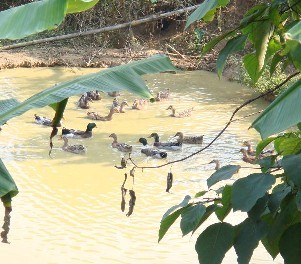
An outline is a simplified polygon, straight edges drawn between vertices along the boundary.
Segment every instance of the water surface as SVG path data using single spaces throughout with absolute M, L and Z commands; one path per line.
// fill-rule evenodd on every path
M 223 164 L 239 164 L 245 167 L 236 177 L 248 175 L 253 169 L 250 165 L 242 163 L 239 151 L 243 140 L 259 141 L 259 135 L 253 130 L 248 130 L 249 124 L 257 115 L 234 122 L 216 143 L 206 151 L 185 161 L 158 169 L 136 170 L 134 185 L 131 178 L 127 182 L 125 187 L 136 190 L 137 200 L 133 215 L 128 217 L 121 210 L 120 206 L 121 196 L 120 189 L 126 171 L 118 170 L 114 167 L 124 155 L 111 147 L 112 140 L 108 137 L 112 132 L 116 133 L 120 142 L 126 142 L 134 146 L 132 157 L 137 164 L 147 166 L 163 164 L 164 162 L 147 158 L 140 153 L 141 146 L 137 142 L 140 137 L 146 137 L 153 132 L 157 132 L 163 141 L 167 140 L 178 131 L 188 134 L 204 135 L 204 144 L 209 143 L 224 126 L 237 106 L 254 96 L 251 90 L 238 84 L 218 79 L 215 74 L 200 71 L 171 74 L 167 73 L 143 76 L 153 93 L 169 87 L 171 91 L 171 98 L 166 101 L 149 104 L 145 110 L 133 110 L 128 107 L 123 114 L 115 114 L 111 122 L 96 121 L 98 127 L 93 130 L 94 138 L 82 140 L 70 140 L 71 144 L 84 144 L 88 149 L 88 153 L 82 157 L 60 150 L 63 142 L 55 137 L 52 158 L 48 157 L 50 128 L 34 124 L 34 114 L 52 117 L 54 113 L 50 107 L 31 110 L 19 117 L 13 118 L 2 128 L 0 145 L 1 157 L 18 185 L 20 193 L 13 200 L 13 208 L 10 231 L 8 235 L 10 244 L 0 244 L 1 259 L 5 263 L 128 263 L 188 263 L 198 263 L 194 245 L 200 231 L 192 236 L 188 235 L 183 238 L 177 221 L 171 228 L 161 242 L 157 244 L 160 219 L 167 209 L 178 203 L 188 194 L 192 196 L 197 192 L 206 189 L 206 180 L 213 172 L 214 166 L 207 163 L 216 157 Z M 55 84 L 83 74 L 99 71 L 99 69 L 36 68 L 5 70 L 0 72 L 0 94 L 2 99 L 14 96 L 20 100 L 24 100 L 35 93 Z M 76 105 L 79 95 L 69 99 L 63 122 L 65 127 L 84 130 L 89 121 L 86 117 L 87 110 L 78 109 Z M 107 114 L 113 98 L 102 93 L 103 100 L 92 103 L 90 111 L 96 111 L 102 114 Z M 182 118 L 172 118 L 166 109 L 171 103 L 179 111 L 194 106 L 192 117 Z M 185 145 L 182 151 L 168 154 L 168 162 L 187 156 L 200 148 L 196 146 Z M 272 263 L 272 259 L 261 246 L 254 254 L 251 263 Z M 258 101 L 240 111 L 237 119 L 266 107 L 266 102 Z M 166 193 L 166 175 L 171 170 L 174 175 L 174 184 L 170 193 Z M 233 225 L 243 220 L 243 214 L 237 213 L 225 219 Z M 118 101 L 126 99 L 131 106 L 136 96 L 122 91 Z M 226 256 L 224 263 L 236 263 L 235 253 L 233 249 Z M 0 210 L 0 216 L 3 220 L 3 210 Z M 274 263 L 283 263 L 279 258 Z M 212 216 L 211 223 L 217 220 Z

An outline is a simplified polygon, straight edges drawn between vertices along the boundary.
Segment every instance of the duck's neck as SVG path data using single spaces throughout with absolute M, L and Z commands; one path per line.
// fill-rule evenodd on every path
M 170 108 L 172 112 L 171 116 L 175 116 L 175 112 L 176 112 L 174 108 L 172 108 L 174 107 Z
M 112 107 L 110 110 L 110 111 L 107 117 L 108 120 L 111 120 L 113 115 L 115 111 L 116 110 Z
M 158 134 L 155 134 L 154 137 L 155 142 L 158 143 L 159 142 L 159 138 Z
M 113 143 L 119 143 L 117 141 L 117 137 L 116 136 L 112 136 L 113 140 Z
M 253 152 L 253 148 L 252 148 L 251 144 L 247 144 L 247 148 L 249 153 Z

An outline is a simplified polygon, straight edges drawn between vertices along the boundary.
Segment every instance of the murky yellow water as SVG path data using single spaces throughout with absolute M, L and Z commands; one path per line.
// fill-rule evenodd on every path
M 188 194 L 192 196 L 197 192 L 206 188 L 206 179 L 213 171 L 213 165 L 207 163 L 214 158 L 220 159 L 222 164 L 242 164 L 239 151 L 242 141 L 248 139 L 256 142 L 259 138 L 255 131 L 247 129 L 254 116 L 233 123 L 215 145 L 202 153 L 184 162 L 153 170 L 136 171 L 134 186 L 129 180 L 125 187 L 134 188 L 137 198 L 133 216 L 127 217 L 120 210 L 121 193 L 120 188 L 124 178 L 124 171 L 115 169 L 114 164 L 118 165 L 123 154 L 111 148 L 109 134 L 116 133 L 120 142 L 126 142 L 135 146 L 131 157 L 140 165 L 158 165 L 164 162 L 147 158 L 140 153 L 141 146 L 137 143 L 139 137 L 146 137 L 152 132 L 158 132 L 164 142 L 178 131 L 188 134 L 204 134 L 204 144 L 210 142 L 223 127 L 234 109 L 241 103 L 253 96 L 250 90 L 237 84 L 218 79 L 215 74 L 200 71 L 174 74 L 161 74 L 146 76 L 145 80 L 153 92 L 170 87 L 172 96 L 168 101 L 150 104 L 147 109 L 139 111 L 126 108 L 124 114 L 115 114 L 111 122 L 97 122 L 93 138 L 84 140 L 69 140 L 74 144 L 79 142 L 87 146 L 88 152 L 84 157 L 61 151 L 62 141 L 55 137 L 52 158 L 48 157 L 50 128 L 34 124 L 34 114 L 52 116 L 54 111 L 49 107 L 31 110 L 19 117 L 10 120 L 1 133 L 0 153 L 2 159 L 15 179 L 20 191 L 19 195 L 14 198 L 10 232 L 8 236 L 10 244 L 0 244 L 1 262 L 6 263 L 127 263 L 190 263 L 197 263 L 197 255 L 194 249 L 197 234 L 182 238 L 178 221 L 168 232 L 161 242 L 157 244 L 159 224 L 162 216 L 168 208 L 178 203 Z M 23 100 L 45 88 L 79 75 L 98 71 L 98 69 L 89 69 L 38 68 L 0 71 L 0 95 L 2 99 L 13 96 Z M 65 115 L 64 126 L 69 128 L 84 129 L 89 121 L 86 117 L 87 110 L 77 109 L 76 104 L 79 96 L 70 98 Z M 169 117 L 170 112 L 165 110 L 171 103 L 179 110 L 194 106 L 195 110 L 190 118 L 175 118 Z M 93 103 L 90 110 L 106 114 L 112 102 L 112 98 L 102 93 L 103 99 Z M 251 263 L 272 263 L 272 258 L 261 248 L 256 250 Z M 183 157 L 199 149 L 195 146 L 186 145 L 181 152 L 169 153 L 168 161 Z M 238 118 L 261 109 L 266 105 L 261 101 L 245 108 L 236 117 Z M 170 193 L 165 193 L 167 172 L 171 169 L 174 175 L 174 184 Z M 126 99 L 130 105 L 136 97 L 122 91 L 119 101 Z M 234 249 L 226 255 L 224 263 L 236 263 Z M 239 222 L 242 216 L 238 214 L 225 220 L 233 224 Z M 248 174 L 251 169 L 243 169 L 237 177 Z M 0 219 L 3 219 L 3 210 L 0 210 Z M 278 259 L 273 263 L 283 263 Z M 212 217 L 212 222 L 217 220 Z

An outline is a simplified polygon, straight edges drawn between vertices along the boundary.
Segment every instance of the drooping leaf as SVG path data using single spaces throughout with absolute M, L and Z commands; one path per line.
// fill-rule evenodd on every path
M 99 0 L 68 0 L 67 6 L 67 10 L 66 12 L 67 14 L 81 12 L 91 8 L 99 2 Z
M 208 192 L 206 191 L 201 191 L 195 194 L 195 198 L 201 197 L 202 196 Z
M 238 263 L 242 264 L 246 264 L 249 263 L 253 253 L 254 249 L 258 246 L 259 242 L 263 236 L 267 233 L 267 224 L 261 221 L 255 221 L 250 218 L 245 219 L 242 223 L 235 227 L 236 231 L 236 237 L 234 245 L 235 250 L 238 257 L 237 259 Z
M 280 252 L 286 264 L 296 264 L 300 263 L 301 257 L 301 223 L 298 223 L 293 225 L 286 229 L 281 238 L 279 242 L 279 246 Z
M 185 27 L 185 31 L 192 23 L 202 19 L 210 10 L 216 8 L 218 4 L 218 0 L 205 0 L 188 18 Z
M 190 204 L 185 207 L 183 207 L 175 211 L 174 212 L 163 219 L 161 220 L 159 232 L 158 241 L 159 243 L 161 239 L 162 239 L 168 230 L 171 226 L 181 214 L 185 209 L 191 206 L 191 204 Z
M 299 55 L 301 51 L 301 44 L 298 42 L 294 40 L 287 40 L 286 43 L 286 47 L 288 47 L 289 51 L 288 56 L 295 67 L 297 69 L 300 71 L 301 69 L 301 59 Z
M 301 121 L 301 115 L 299 114 L 301 110 L 301 104 L 299 103 L 301 99 L 301 79 L 293 84 L 286 90 L 277 97 L 275 101 L 272 102 L 256 120 L 252 123 L 251 127 L 255 128 L 261 135 L 262 138 L 265 138 L 271 135 L 282 131 L 294 125 Z
M 198 255 L 199 263 L 203 263 L 218 264 L 222 263 L 222 261 L 226 253 L 232 246 L 234 242 L 234 230 L 233 226 L 227 223 L 218 223 L 211 225 L 204 230 L 198 238 L 195 247 L 195 249 Z
M 9 198 L 5 200 L 9 201 L 10 203 L 10 199 L 18 194 L 18 189 L 12 177 L 7 169 L 1 159 L 0 160 L 0 198 L 5 197 Z
M 207 184 L 208 188 L 209 188 L 218 182 L 222 180 L 226 180 L 231 178 L 233 175 L 234 174 L 238 172 L 241 166 L 237 165 L 226 165 L 221 168 L 213 173 L 207 180 Z
M 206 211 L 206 207 L 205 206 L 201 204 L 197 204 L 189 207 L 182 211 L 181 216 L 180 229 L 181 227 L 182 235 L 184 236 L 186 235 L 195 229 L 201 218 L 202 218 Z
M 222 193 L 222 201 L 221 199 L 222 206 L 217 208 L 215 211 L 216 216 L 217 216 L 220 221 L 223 221 L 227 215 L 228 215 L 232 208 L 231 199 L 232 201 L 232 186 L 226 185 Z
M 238 36 L 229 40 L 226 45 L 220 52 L 216 63 L 217 67 L 217 72 L 219 76 L 220 77 L 221 77 L 226 61 L 229 55 L 236 52 L 240 51 L 244 48 L 247 37 L 247 35 L 242 35 Z
M 288 178 L 288 179 L 292 181 L 296 186 L 301 187 L 301 176 L 300 172 L 301 166 L 301 154 L 297 155 L 292 155 L 284 156 L 282 160 L 282 165 L 284 169 L 285 174 Z
M 103 70 L 96 73 L 85 75 L 69 81 L 58 84 L 32 96 L 20 104 L 15 100 L 12 105 L 0 113 L 0 124 L 2 124 L 14 117 L 20 115 L 33 108 L 39 108 L 62 101 L 66 98 L 92 90 L 112 91 L 117 90 L 127 90 L 140 96 L 146 98 L 151 98 L 152 96 L 140 75 L 167 71 L 172 71 L 176 70 L 167 56 L 163 55 L 157 55 L 127 64 Z M 2 109 L 4 104 L 7 106 L 8 101 L 0 101 L 0 109 Z M 57 107 L 54 104 L 53 107 Z
M 262 71 L 260 71 L 258 58 L 257 58 L 256 54 L 252 53 L 250 54 L 248 54 L 243 57 L 243 62 L 244 66 L 252 81 L 255 84 L 258 80 L 262 73 Z
M 273 57 L 271 62 L 270 65 L 270 76 L 272 76 L 275 72 L 277 68 L 277 67 L 281 61 L 282 61 L 284 57 L 281 55 L 279 54 L 281 53 L 276 53 Z
M 253 22 L 260 18 L 264 12 L 265 12 L 268 7 L 268 5 L 266 4 L 258 4 L 248 10 L 244 16 L 240 23 L 242 27 L 244 27 L 250 25 L 252 21 Z
M 161 221 L 163 220 L 173 212 L 180 208 L 187 206 L 191 198 L 189 195 L 186 195 L 182 201 L 178 204 L 173 206 L 166 211 L 163 216 L 161 220 Z
M 0 39 L 9 39 L 14 40 L 23 38 L 32 34 L 55 28 L 60 24 L 61 24 L 65 16 L 66 8 L 67 4 L 67 0 L 42 0 L 11 8 L 0 12 Z
M 275 178 L 272 174 L 255 173 L 243 178 L 238 179 L 233 185 L 232 196 L 232 200 L 233 210 L 239 210 L 247 212 L 254 206 L 258 199 L 264 196 L 265 194 L 271 187 L 275 182 Z

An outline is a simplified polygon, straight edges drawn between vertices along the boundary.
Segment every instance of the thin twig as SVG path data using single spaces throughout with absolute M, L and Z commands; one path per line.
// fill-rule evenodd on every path
M 180 159 L 168 162 L 167 163 L 155 166 L 138 166 L 129 156 L 129 159 L 133 164 L 135 167 L 143 169 L 158 168 L 159 168 L 175 163 L 179 162 L 184 161 L 200 153 L 210 147 L 225 131 L 230 125 L 233 121 L 233 119 L 237 112 L 247 105 L 267 95 L 268 94 L 272 93 L 279 89 L 290 80 L 294 77 L 301 73 L 300 72 L 296 72 L 291 75 L 287 77 L 284 81 L 277 85 L 273 89 L 269 89 L 267 92 L 263 93 L 256 97 L 249 100 L 248 100 L 235 109 L 226 125 L 224 127 L 211 142 L 209 142 L 206 146 L 195 152 L 187 156 Z

